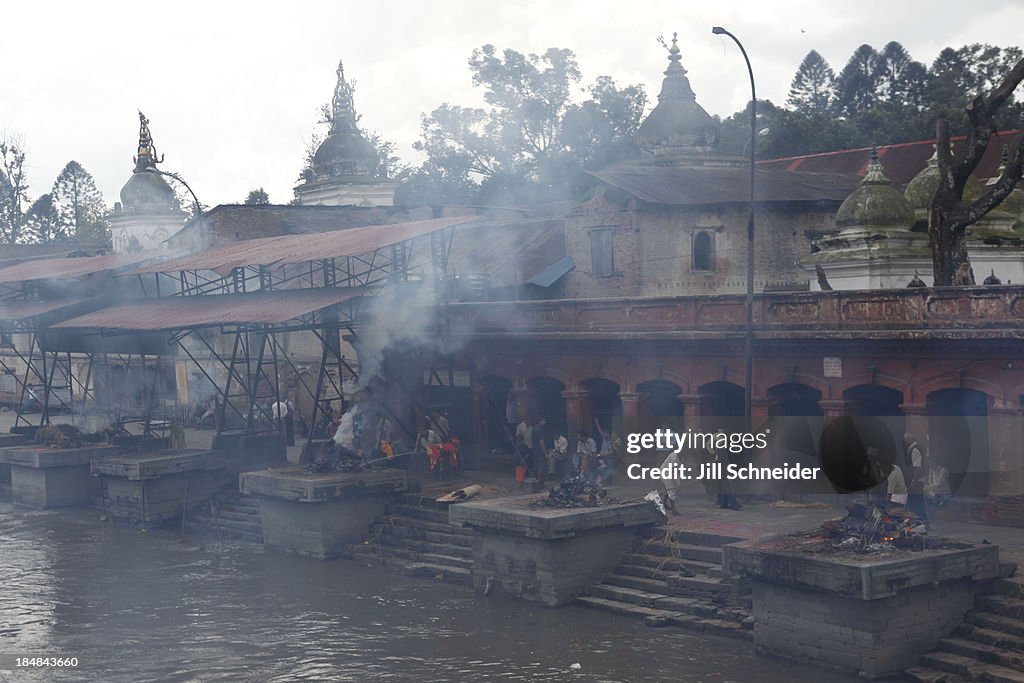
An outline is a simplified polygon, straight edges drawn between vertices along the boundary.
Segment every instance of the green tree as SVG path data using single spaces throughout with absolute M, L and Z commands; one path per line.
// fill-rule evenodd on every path
M 110 227 L 106 217 L 108 210 L 92 176 L 75 160 L 68 162 L 57 178 L 51 191 L 52 201 L 57 213 L 62 229 L 73 234 L 79 243 L 103 246 L 109 246 L 111 242 Z
M 610 77 L 599 77 L 586 91 L 588 98 L 580 102 L 573 99 L 582 76 L 574 54 L 568 49 L 550 48 L 541 55 L 521 53 L 508 49 L 499 52 L 493 45 L 486 45 L 473 51 L 469 61 L 473 84 L 484 89 L 485 108 L 474 108 L 445 103 L 421 118 L 421 139 L 413 145 L 427 157 L 423 164 L 408 173 L 395 199 L 403 203 L 436 203 L 458 199 L 475 203 L 496 204 L 542 201 L 577 196 L 593 184 L 586 171 L 638 154 L 633 141 L 647 101 L 641 85 L 618 87 Z
M 73 240 L 74 235 L 68 231 L 63 223 L 53 202 L 51 194 L 47 193 L 37 198 L 25 213 L 23 233 L 27 240 L 40 243 L 69 242 Z
M 924 65 L 914 60 L 899 42 L 891 41 L 877 55 L 874 78 L 876 86 L 876 98 L 878 102 L 896 105 L 914 110 L 920 110 L 926 105 L 928 72 Z
M 834 105 L 835 113 L 840 116 L 853 117 L 873 106 L 877 100 L 877 88 L 879 55 L 870 45 L 862 44 L 853 54 L 837 78 Z
M 825 114 L 830 110 L 835 93 L 835 74 L 827 62 L 817 51 L 811 50 L 802 61 L 791 83 L 787 104 L 795 110 L 804 114 Z
M 25 151 L 20 141 L 12 135 L 0 136 L 0 243 L 13 244 L 23 241 L 24 204 L 28 202 L 27 190 L 28 186 L 25 171 Z
M 270 204 L 270 200 L 268 194 L 263 187 L 259 187 L 250 191 L 244 201 L 244 204 L 249 205 L 265 205 Z

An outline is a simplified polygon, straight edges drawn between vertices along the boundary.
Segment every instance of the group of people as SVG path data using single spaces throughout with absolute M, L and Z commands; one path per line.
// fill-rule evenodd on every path
M 547 419 L 543 416 L 536 419 L 526 418 L 516 425 L 514 433 L 515 453 L 526 476 L 534 477 L 542 486 L 550 478 L 560 480 L 578 476 L 598 485 L 605 486 L 612 484 L 616 457 L 622 453 L 622 439 L 614 431 L 606 431 L 596 418 L 594 424 L 601 439 L 601 447 L 585 429 L 578 430 L 575 448 L 570 454 L 568 438 L 550 426 Z
M 431 472 L 439 479 L 446 479 L 461 473 L 461 462 L 458 452 L 460 441 L 452 432 L 448 419 L 439 409 L 433 409 L 424 418 L 418 433 L 412 462 L 408 465 L 413 471 Z
M 271 397 L 262 404 L 256 402 L 251 407 L 252 415 L 258 430 L 276 429 L 279 423 L 284 429 L 288 446 L 295 445 L 296 423 L 299 419 L 296 403 L 290 395 L 283 400 L 279 397 Z M 212 428 L 218 428 L 217 420 L 221 419 L 220 410 L 222 402 L 219 396 L 210 395 L 193 410 L 193 420 L 196 427 L 202 429 L 208 425 Z

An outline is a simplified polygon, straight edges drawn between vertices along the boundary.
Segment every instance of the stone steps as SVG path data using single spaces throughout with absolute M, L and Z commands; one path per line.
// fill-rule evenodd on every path
M 1001 630 L 983 628 L 970 624 L 963 624 L 955 630 L 954 635 L 960 638 L 988 645 L 1001 647 L 1024 654 L 1024 637 L 1008 633 Z
M 472 531 L 449 525 L 447 505 L 438 503 L 433 499 L 407 493 L 388 506 L 386 512 L 372 524 L 363 542 L 351 548 L 354 559 L 373 566 L 393 566 L 403 571 L 406 575 L 466 586 L 472 586 Z
M 1024 653 L 1014 652 L 1008 649 L 970 640 L 959 638 L 945 638 L 938 641 L 938 646 L 940 650 L 965 657 L 969 657 L 979 661 L 995 664 L 1015 670 L 1020 671 L 1024 681 Z
M 957 683 L 964 681 L 991 683 L 1024 683 L 1024 602 L 1021 598 L 1021 582 L 1015 578 L 1002 578 L 993 582 L 991 592 L 977 596 L 974 608 L 966 614 L 964 623 L 957 627 L 951 636 L 939 640 L 935 651 L 922 656 L 919 665 L 905 672 L 914 680 L 924 683 Z
M 721 568 L 719 564 L 694 560 L 682 560 L 671 557 L 667 557 L 642 553 L 627 553 L 623 558 L 623 564 L 628 564 L 656 568 L 666 571 L 686 574 L 688 572 L 724 578 L 728 575 Z
M 588 590 L 588 595 L 579 598 L 580 603 L 587 606 L 642 618 L 649 626 L 672 626 L 753 641 L 753 625 L 749 596 L 742 595 L 745 585 L 721 569 L 722 546 L 742 539 L 718 534 L 657 528 L 642 531 L 631 552 L 625 553 L 613 572 Z
M 1024 599 L 1016 598 L 998 594 L 986 594 L 978 597 L 977 601 L 977 605 L 979 609 L 999 615 L 1009 617 L 1016 620 L 1024 620 Z
M 993 664 L 986 664 L 972 658 L 941 651 L 937 651 L 923 656 L 921 662 L 926 667 L 952 673 L 967 681 L 975 681 L 979 683 L 1024 683 L 1024 673 Z
M 649 540 L 637 542 L 634 546 L 634 551 L 639 553 L 656 555 L 684 560 L 692 560 L 720 566 L 722 559 L 722 551 L 720 547 L 713 547 Z
M 1024 637 L 1024 622 L 999 615 L 986 612 L 976 611 L 971 611 L 966 616 L 966 622 L 979 627 L 992 630 L 1019 637 Z
M 262 523 L 259 513 L 258 498 L 243 495 L 235 490 L 214 494 L 209 503 L 203 505 L 189 516 L 186 522 L 186 527 L 190 532 L 205 535 L 215 536 L 221 539 L 259 544 L 263 543 Z

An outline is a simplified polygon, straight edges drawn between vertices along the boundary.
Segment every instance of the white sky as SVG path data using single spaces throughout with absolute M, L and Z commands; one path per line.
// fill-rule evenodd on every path
M 916 60 L 929 64 L 943 47 L 982 41 L 1000 46 L 1020 44 L 1024 5 L 1020 0 L 849 0 L 736 2 L 565 0 L 506 2 L 500 0 L 356 1 L 103 3 L 18 1 L 5 7 L 0 53 L 0 131 L 19 135 L 28 151 L 30 196 L 47 192 L 64 163 L 73 158 L 91 172 L 111 205 L 130 174 L 137 138 L 137 109 L 148 115 L 158 152 L 167 156 L 162 168 L 181 173 L 206 205 L 241 201 L 251 188 L 263 186 L 276 204 L 289 201 L 319 106 L 331 99 L 339 57 L 344 59 L 347 76 L 357 82 L 356 105 L 364 126 L 397 143 L 399 155 L 411 162 L 418 160 L 410 145 L 418 138 L 420 115 L 445 101 L 468 105 L 480 103 L 479 90 L 472 87 L 467 61 L 472 49 L 486 43 L 537 54 L 552 46 L 575 50 L 586 84 L 605 74 L 622 84 L 643 83 L 653 103 L 667 59 L 654 37 L 679 31 L 683 62 L 700 103 L 711 113 L 727 117 L 750 99 L 743 59 L 730 40 L 710 34 L 711 25 L 723 25 L 742 40 L 753 63 L 759 96 L 783 103 L 798 63 L 810 49 L 818 49 L 838 73 L 856 47 L 866 42 L 879 49 L 889 40 L 899 40 Z

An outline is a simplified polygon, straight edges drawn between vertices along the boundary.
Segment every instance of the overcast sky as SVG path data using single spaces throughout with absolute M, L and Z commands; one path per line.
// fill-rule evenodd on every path
M 27 149 L 31 198 L 48 191 L 63 164 L 74 158 L 91 172 L 111 205 L 130 174 L 137 140 L 137 109 L 148 115 L 158 152 L 167 156 L 162 168 L 183 174 L 206 205 L 241 201 L 252 187 L 264 186 L 276 204 L 289 201 L 320 106 L 331 99 L 339 57 L 344 60 L 347 75 L 357 82 L 356 105 L 364 126 L 395 142 L 403 160 L 418 160 L 411 146 L 419 135 L 420 116 L 443 102 L 479 104 L 480 92 L 472 87 L 467 61 L 472 49 L 486 43 L 537 54 L 552 46 L 575 50 L 586 84 L 605 74 L 622 84 L 642 83 L 653 103 L 667 62 L 655 36 L 678 31 L 683 60 L 699 102 L 711 113 L 726 117 L 749 101 L 749 87 L 741 55 L 732 43 L 709 32 L 712 25 L 723 25 L 742 39 L 753 64 L 759 96 L 782 104 L 797 66 L 808 50 L 818 49 L 838 73 L 855 48 L 865 42 L 877 48 L 898 39 L 915 59 L 929 64 L 943 47 L 982 41 L 1001 46 L 1020 44 L 1024 13 L 1022 0 L 897 1 L 853 0 L 734 2 L 568 0 L 525 2 L 462 0 L 343 2 L 220 2 L 102 3 L 47 3 L 17 0 L 5 8 L 0 53 L 0 131 L 19 136 Z

